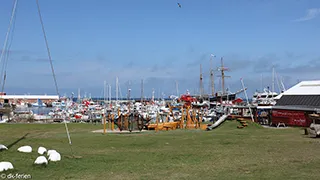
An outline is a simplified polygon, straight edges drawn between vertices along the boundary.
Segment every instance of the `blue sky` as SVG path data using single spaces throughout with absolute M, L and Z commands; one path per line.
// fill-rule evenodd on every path
M 220 57 L 224 57 L 225 64 L 230 70 L 226 85 L 233 93 L 241 88 L 240 78 L 242 77 L 250 95 L 257 89 L 261 89 L 261 74 L 263 78 L 263 86 L 271 86 L 272 65 L 283 80 L 287 88 L 295 84 L 298 80 L 319 79 L 320 57 L 320 2 L 316 0 L 303 1 L 299 0 L 284 0 L 280 1 L 272 0 L 178 0 L 110 0 L 106 1 L 100 0 L 57 0 L 53 1 L 39 0 L 60 91 L 69 95 L 80 87 L 82 92 L 91 93 L 93 97 L 102 95 L 104 79 L 115 88 L 115 79 L 118 75 L 123 97 L 126 93 L 126 83 L 130 81 L 133 96 L 140 97 L 140 81 L 144 79 L 144 91 L 146 96 L 150 96 L 153 87 L 158 95 L 159 89 L 167 95 L 175 93 L 175 80 L 179 85 L 179 92 L 183 93 L 188 89 L 192 92 L 199 88 L 199 67 L 202 63 L 204 74 L 204 88 L 207 93 L 209 89 L 209 77 L 210 53 L 215 54 L 214 65 L 215 69 L 220 65 Z M 8 94 L 37 93 L 55 94 L 55 90 L 35 1 L 25 1 L 19 0 L 17 10 L 16 19 L 7 71 L 7 78 L 5 90 Z M 2 48 L 10 17 L 13 1 L 2 1 L 0 8 L 0 49 Z M 219 77 L 215 77 L 216 88 L 221 88 Z M 182 8 L 177 7 L 177 1 L 181 4 Z

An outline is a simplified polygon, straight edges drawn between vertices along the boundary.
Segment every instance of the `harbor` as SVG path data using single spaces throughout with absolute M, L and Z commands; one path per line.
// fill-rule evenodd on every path
M 72 96 L 68 97 L 62 97 L 46 95 L 22 95 L 24 96 L 2 94 L 3 104 L 3 108 L 0 121 L 2 123 L 59 123 L 63 122 L 72 123 L 88 123 L 103 124 L 104 127 L 113 130 L 155 130 L 196 129 L 211 130 L 227 120 L 251 121 L 263 125 L 278 127 L 281 126 L 298 126 L 307 129 L 316 125 L 309 116 L 320 113 L 320 105 L 316 99 L 320 90 L 315 89 L 320 87 L 320 81 L 303 81 L 288 89 L 277 93 L 268 89 L 264 89 L 261 93 L 256 92 L 249 100 L 243 80 L 241 79 L 243 89 L 240 90 L 235 93 L 230 93 L 225 89 L 221 89 L 221 91 L 215 91 L 214 83 L 212 83 L 212 94 L 203 94 L 203 76 L 200 64 L 200 73 L 199 77 L 200 91 L 198 95 L 191 95 L 189 91 L 183 94 L 172 95 L 168 97 L 157 97 L 156 99 L 154 89 L 150 98 L 143 97 L 143 80 L 141 83 L 141 98 L 131 98 L 130 95 L 131 88 L 127 90 L 127 98 L 122 99 L 118 98 L 119 87 L 116 87 L 116 98 L 112 97 L 107 90 L 111 92 L 110 88 L 105 88 L 105 96 L 100 98 L 81 97 L 80 90 L 77 98 Z M 225 80 L 225 66 L 221 58 L 220 77 L 222 78 L 221 85 L 224 88 Z M 236 97 L 245 93 L 246 99 Z M 211 73 L 211 82 L 214 82 L 214 77 Z M 317 137 L 320 132 L 315 132 Z M 311 98 L 309 102 L 305 98 Z M 245 126 L 239 126 L 240 129 Z
M 37 0 L 33 1 L 10 0 L 0 3 L 0 55 L 0 179 L 93 179 L 123 180 L 154 179 L 209 179 L 320 179 L 320 78 L 318 70 L 320 66 L 320 54 L 318 50 L 320 40 L 317 25 L 320 15 L 320 2 L 288 2 L 241 1 L 205 0 L 201 2 L 196 1 L 172 0 L 147 2 L 143 1 L 51 1 Z

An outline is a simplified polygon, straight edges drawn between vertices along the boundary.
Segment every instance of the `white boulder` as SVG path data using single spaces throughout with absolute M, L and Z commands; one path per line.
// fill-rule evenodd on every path
M 19 148 L 18 149 L 19 152 L 31 153 L 32 151 L 32 147 L 30 146 L 23 146 Z
M 48 164 L 48 161 L 45 156 L 41 156 L 37 157 L 37 158 L 34 163 L 35 164 Z
M 0 145 L 0 151 L 3 150 L 8 150 L 8 149 L 5 145 L 1 144 Z
M 47 149 L 43 147 L 39 147 L 38 149 L 38 153 L 41 155 L 43 155 L 47 150 Z
M 58 152 L 54 152 L 50 154 L 48 159 L 50 160 L 48 161 L 55 161 L 53 162 L 57 161 L 60 161 L 61 160 L 61 156 Z
M 57 152 L 56 150 L 48 150 L 47 153 L 48 156 L 50 156 L 50 154 Z
M 0 162 L 0 172 L 2 172 L 10 169 L 14 169 L 12 163 L 8 162 Z

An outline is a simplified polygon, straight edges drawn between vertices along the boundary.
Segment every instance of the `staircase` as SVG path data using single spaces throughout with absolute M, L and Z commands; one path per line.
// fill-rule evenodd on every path
M 248 125 L 245 119 L 241 118 L 238 118 L 237 121 L 242 125 L 237 126 L 238 129 L 241 129 L 247 127 Z

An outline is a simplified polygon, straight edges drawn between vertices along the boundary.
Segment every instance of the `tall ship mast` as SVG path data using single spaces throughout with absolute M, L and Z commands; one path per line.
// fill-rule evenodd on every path
M 222 74 L 218 77 L 221 77 L 221 91 L 222 95 L 228 94 L 226 93 L 225 84 L 225 78 L 231 77 L 232 76 L 227 76 L 225 75 L 225 71 L 226 71 L 230 70 L 226 67 L 224 67 L 223 61 L 223 57 L 221 57 L 221 67 L 218 68 L 218 69 L 221 73 Z
M 204 95 L 203 84 L 203 79 L 202 70 L 202 66 L 200 63 L 200 83 L 199 87 L 200 85 L 199 89 L 200 93 L 199 91 L 200 97 L 201 99 L 203 95 Z
M 210 73 L 211 87 L 211 96 L 214 96 L 215 94 L 215 93 L 214 90 L 215 92 L 214 85 L 214 78 L 213 63 L 213 59 L 214 55 L 212 54 L 211 53 L 210 62 Z
M 214 82 L 213 70 L 211 70 L 211 75 L 212 91 L 213 95 L 214 96 L 210 97 L 210 102 L 224 101 L 228 100 L 231 101 L 236 99 L 236 95 L 243 92 L 244 90 L 242 89 L 234 93 L 230 93 L 226 91 L 225 84 L 225 78 L 228 78 L 232 76 L 228 76 L 224 74 L 226 73 L 224 72 L 229 71 L 229 68 L 225 67 L 223 62 L 223 58 L 221 58 L 221 65 L 218 69 L 221 73 L 222 74 L 217 77 L 221 77 L 221 91 L 219 94 L 218 92 L 214 93 L 214 86 L 213 82 Z

